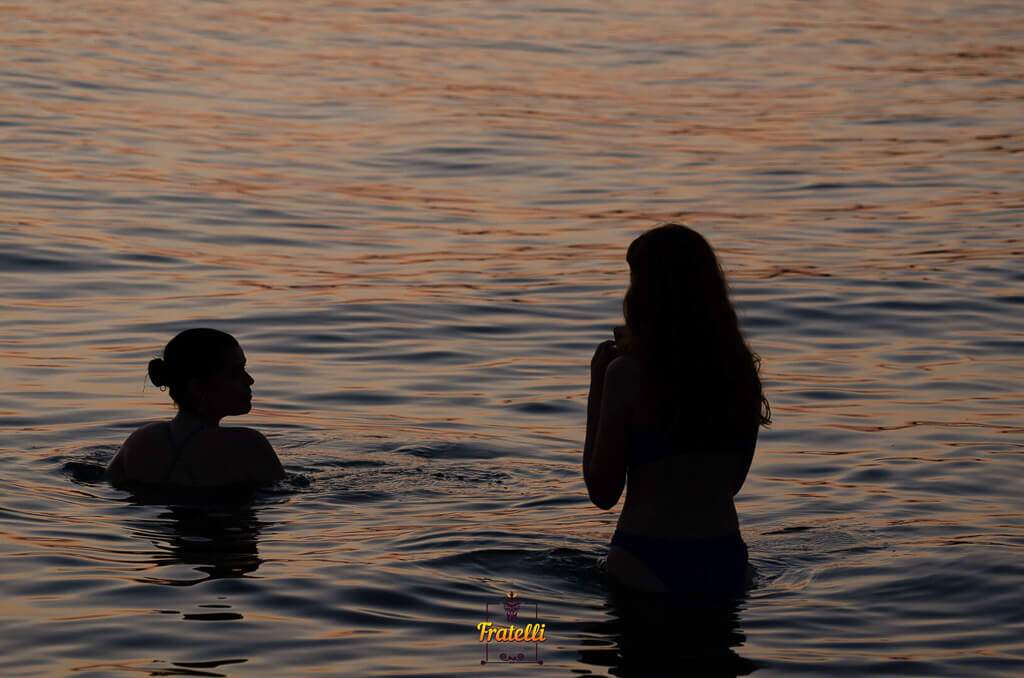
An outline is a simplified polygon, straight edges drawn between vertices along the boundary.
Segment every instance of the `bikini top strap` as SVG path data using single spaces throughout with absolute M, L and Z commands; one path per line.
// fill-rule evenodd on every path
M 168 424 L 167 432 L 169 445 L 174 455 L 172 460 L 162 481 L 165 485 L 170 479 L 189 442 L 201 431 L 207 426 L 200 426 L 189 433 L 182 441 L 180 445 L 175 444 L 172 431 L 171 425 Z

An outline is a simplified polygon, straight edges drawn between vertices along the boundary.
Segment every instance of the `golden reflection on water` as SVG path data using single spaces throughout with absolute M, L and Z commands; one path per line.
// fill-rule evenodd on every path
M 0 539 L 14 592 L 0 605 L 0 619 L 19 619 L 20 637 L 68 670 L 220 670 L 254 651 L 199 635 L 194 622 L 235 624 L 285 658 L 246 670 L 332 669 L 391 655 L 393 671 L 461 653 L 407 620 L 472 625 L 483 592 L 509 582 L 548 596 L 566 628 L 550 663 L 581 671 L 616 665 L 625 635 L 604 612 L 597 562 L 616 519 L 587 506 L 578 473 L 588 354 L 619 320 L 628 240 L 659 220 L 683 220 L 705 233 L 721 255 L 747 336 L 765 359 L 763 375 L 778 423 L 765 433 L 738 508 L 762 579 L 745 604 L 742 655 L 800 671 L 821 659 L 849 673 L 869 673 L 896 653 L 932 662 L 921 673 L 984 673 L 994 665 L 956 663 L 949 636 L 915 620 L 1008 629 L 1005 596 L 1018 579 L 1005 555 L 1019 540 L 1020 335 L 1021 85 L 1020 8 L 1010 4 L 720 2 L 713 7 L 649 0 L 624 6 L 475 3 L 190 2 L 89 2 L 12 4 L 4 11 L 0 77 L 0 308 L 0 405 L 7 467 Z M 240 337 L 256 379 L 254 412 L 239 421 L 266 431 L 300 481 L 244 512 L 209 521 L 174 508 L 135 505 L 73 469 L 99 469 L 134 426 L 173 413 L 166 394 L 145 385 L 145 365 L 185 325 L 221 325 Z M 94 639 L 99 630 L 141 635 L 149 659 Z M 984 656 L 1006 640 L 959 640 L 965 652 Z M 839 623 L 859 650 L 828 630 Z M 301 649 L 278 637 L 285 623 Z M 188 656 L 153 639 L 196 649 Z

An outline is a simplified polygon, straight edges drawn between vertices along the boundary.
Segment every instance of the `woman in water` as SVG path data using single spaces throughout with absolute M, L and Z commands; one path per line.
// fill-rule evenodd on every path
M 107 469 L 107 479 L 117 487 L 130 485 L 200 488 L 265 484 L 283 478 L 284 471 L 275 451 L 263 435 L 253 429 L 220 427 L 222 417 L 246 414 L 251 410 L 253 378 L 246 372 L 246 357 L 234 336 L 214 329 L 197 328 L 182 331 L 168 343 L 161 358 L 149 362 L 149 376 L 154 385 L 167 388 L 178 407 L 178 414 L 170 422 L 155 422 L 143 426 L 129 436 Z
M 583 474 L 591 501 L 603 510 L 612 509 L 627 485 L 627 496 L 611 543 L 607 564 L 613 579 L 630 589 L 702 597 L 722 597 L 741 592 L 747 581 L 747 549 L 741 537 L 733 497 L 740 490 L 751 464 L 759 426 L 770 424 L 770 412 L 758 375 L 759 361 L 743 340 L 720 266 L 709 244 L 696 231 L 671 223 L 651 230 L 634 240 L 626 254 L 632 278 L 623 305 L 626 326 L 616 333 L 616 340 L 599 343 L 592 360 Z

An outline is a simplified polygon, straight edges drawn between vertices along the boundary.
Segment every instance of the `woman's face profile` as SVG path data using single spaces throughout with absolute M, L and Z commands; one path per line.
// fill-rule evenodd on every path
M 245 354 L 239 346 L 234 348 L 224 351 L 217 367 L 211 376 L 197 384 L 200 394 L 201 408 L 208 414 L 223 416 L 235 416 L 248 413 L 251 409 L 252 392 L 251 387 L 254 381 L 247 371 Z

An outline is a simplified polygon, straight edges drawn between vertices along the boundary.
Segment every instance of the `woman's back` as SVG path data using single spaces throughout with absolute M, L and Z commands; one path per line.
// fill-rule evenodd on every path
M 671 432 L 660 418 L 656 400 L 643 367 L 634 356 L 626 355 L 616 359 L 617 379 L 606 387 L 627 389 L 631 404 L 627 416 L 629 421 L 626 454 L 627 475 L 626 496 L 618 527 L 629 532 L 669 537 L 720 535 L 738 531 L 738 524 L 733 499 L 750 466 L 757 434 L 757 421 L 753 419 L 748 431 L 738 432 L 723 429 L 720 436 L 710 439 L 706 435 L 687 437 L 687 430 Z
M 261 434 L 253 429 L 228 427 L 194 427 L 190 430 L 181 430 L 170 422 L 155 422 L 141 427 L 128 438 L 111 464 L 108 478 L 117 486 L 140 485 L 203 488 L 237 485 L 256 485 L 274 481 L 282 476 L 280 464 L 271 446 Z

